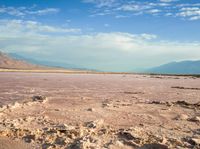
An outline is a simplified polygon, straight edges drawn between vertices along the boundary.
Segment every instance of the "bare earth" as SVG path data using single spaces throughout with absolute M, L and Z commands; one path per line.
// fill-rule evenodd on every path
M 15 148 L 36 148 L 49 149 L 51 148 L 62 149 L 139 149 L 196 148 L 200 148 L 200 78 L 186 76 L 163 76 L 143 75 L 121 74 L 75 74 L 53 73 L 45 73 L 1 72 L 0 77 L 0 149 L 7 144 L 11 144 L 7 142 L 17 143 L 14 141 L 21 141 L 22 145 Z

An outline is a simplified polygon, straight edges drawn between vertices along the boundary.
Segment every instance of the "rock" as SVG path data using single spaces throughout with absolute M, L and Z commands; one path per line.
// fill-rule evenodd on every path
M 109 149 L 133 149 L 133 147 L 131 146 L 126 145 L 120 141 L 116 140 L 118 141 L 114 142 L 110 145 L 109 144 Z
M 194 118 L 193 116 L 190 120 L 190 121 L 195 122 L 200 122 L 200 117 L 196 116 Z
M 168 149 L 168 146 L 162 144 L 158 144 L 155 143 L 151 144 L 147 144 L 137 149 Z
M 26 121 L 24 122 L 31 122 L 35 120 L 35 118 L 30 116 L 28 116 L 22 120 Z
M 100 119 L 100 120 L 93 121 L 86 123 L 86 126 L 90 128 L 95 128 L 100 127 L 104 124 L 104 120 Z
M 0 108 L 0 112 L 4 112 L 3 111 L 10 108 L 9 105 L 1 105 Z
M 191 104 L 185 101 L 177 101 L 173 103 L 179 105 L 189 106 Z
M 18 108 L 22 106 L 20 103 L 16 102 L 11 106 L 10 107 L 11 109 Z
M 96 110 L 93 108 L 88 108 L 87 111 L 91 111 L 92 112 Z
M 192 138 L 191 140 L 194 144 L 195 145 L 200 145 L 200 139 L 198 138 Z
M 45 143 L 42 145 L 42 149 L 51 149 L 57 147 L 53 144 L 49 143 Z
M 57 137 L 55 141 L 55 144 L 61 145 L 65 145 L 66 144 L 65 139 L 66 138 L 61 137 Z
M 75 127 L 73 126 L 69 126 L 66 124 L 58 124 L 60 125 L 56 125 L 54 128 L 55 130 L 61 132 L 61 133 L 65 133 L 66 131 L 70 131 L 75 129 Z
M 45 102 L 47 99 L 45 96 L 37 95 L 32 97 L 32 101 L 37 102 Z
M 174 119 L 179 120 L 187 120 L 189 118 L 188 115 L 185 114 L 181 114 L 179 115 Z
M 35 135 L 26 135 L 28 136 L 24 136 L 23 139 L 25 142 L 30 143 L 35 140 Z
M 132 134 L 128 132 L 122 132 L 124 131 L 120 132 L 119 133 L 119 137 L 123 138 L 127 140 L 132 140 L 136 139 Z

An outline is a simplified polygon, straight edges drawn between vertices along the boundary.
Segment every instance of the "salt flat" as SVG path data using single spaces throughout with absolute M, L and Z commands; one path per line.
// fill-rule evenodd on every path
M 147 75 L 125 74 L 76 74 L 54 73 L 35 73 L 13 72 L 0 72 L 0 103 L 2 107 L 0 115 L 1 136 L 5 136 L 15 140 L 22 140 L 35 148 L 117 148 L 149 148 L 153 146 L 163 148 L 173 148 L 178 146 L 184 148 L 192 148 L 198 146 L 199 140 L 200 104 L 200 78 L 189 76 L 169 76 Z

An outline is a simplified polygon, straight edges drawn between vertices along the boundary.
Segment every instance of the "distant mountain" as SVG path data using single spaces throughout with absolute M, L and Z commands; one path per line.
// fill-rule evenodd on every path
M 200 60 L 196 61 L 188 61 L 190 60 L 186 61 L 174 62 L 169 63 L 156 67 L 146 70 L 145 72 L 153 73 L 170 74 L 200 74 Z
M 16 59 L 12 57 L 7 54 L 4 53 L 0 51 L 0 68 L 7 69 L 44 69 L 48 67 L 42 66 L 41 66 L 29 63 L 25 61 Z
M 19 60 L 23 60 L 33 64 L 46 66 L 51 67 L 63 68 L 68 69 L 72 69 L 85 70 L 89 70 L 85 68 L 81 68 L 75 65 L 63 62 L 54 61 L 38 60 L 31 58 L 27 56 L 23 56 L 15 53 L 9 53 L 10 56 L 14 58 Z

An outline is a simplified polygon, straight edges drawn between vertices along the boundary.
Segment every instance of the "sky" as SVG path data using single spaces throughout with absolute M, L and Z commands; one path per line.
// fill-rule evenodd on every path
M 192 60 L 200 60 L 200 0 L 58 0 L 0 0 L 0 51 L 17 54 L 38 60 L 67 63 L 78 67 L 106 71 L 137 71 L 149 68 L 173 61 Z

